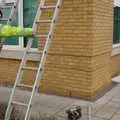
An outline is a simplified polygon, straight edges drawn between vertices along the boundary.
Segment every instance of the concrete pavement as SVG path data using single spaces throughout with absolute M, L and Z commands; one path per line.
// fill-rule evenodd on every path
M 81 106 L 82 108 L 82 118 L 79 120 L 89 120 L 88 117 L 88 106 L 86 106 L 91 104 L 92 108 L 92 120 L 120 120 L 120 84 L 118 84 L 112 89 L 108 92 L 102 97 L 94 102 L 91 103 L 87 101 L 75 99 L 64 97 L 59 97 L 61 96 L 43 94 L 43 93 L 35 95 L 35 97 L 33 101 L 33 105 L 32 110 L 31 117 L 35 118 L 35 120 L 40 120 L 39 117 L 43 118 L 51 118 L 51 120 L 59 120 L 67 120 L 67 116 L 66 111 L 67 109 L 76 106 Z M 10 88 L 0 87 L 0 100 L 1 104 L 3 101 L 4 103 L 8 102 L 10 91 L 11 90 Z M 17 91 L 16 96 L 17 96 L 17 100 L 19 100 L 23 99 L 24 102 L 27 102 L 27 98 L 29 98 L 30 94 L 29 92 Z M 23 113 L 25 112 L 22 109 Z M 45 120 L 44 119 L 40 119 L 43 120 Z M 45 119 L 46 120 L 48 119 Z

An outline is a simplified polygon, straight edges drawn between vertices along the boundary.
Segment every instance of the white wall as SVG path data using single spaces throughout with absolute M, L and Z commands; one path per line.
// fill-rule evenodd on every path
M 119 6 L 120 8 L 120 0 L 114 0 L 114 2 L 115 6 Z

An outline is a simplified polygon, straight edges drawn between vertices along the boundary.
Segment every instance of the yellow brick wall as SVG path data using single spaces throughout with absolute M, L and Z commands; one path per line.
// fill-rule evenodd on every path
M 0 59 L 0 85 L 9 86 L 13 85 L 14 81 L 16 77 L 16 73 L 17 73 L 20 61 L 16 60 L 8 59 Z M 111 77 L 115 77 L 114 76 L 120 73 L 120 55 L 116 55 L 118 56 L 112 56 L 110 62 Z M 108 79 L 108 81 L 111 79 L 109 79 L 105 77 L 104 79 L 104 76 L 106 76 L 104 71 L 102 71 L 102 68 L 101 71 L 99 71 L 98 74 L 97 74 L 100 79 L 100 81 L 95 83 L 97 83 L 97 84 L 101 84 L 101 80 L 104 81 L 106 81 Z M 68 97 L 71 93 L 68 92 L 68 90 L 62 89 L 58 89 L 60 88 L 56 89 L 57 93 L 59 93 L 61 95 L 68 95 Z M 32 83 L 33 77 L 35 75 L 31 75 L 31 73 L 27 73 L 25 79 L 26 83 Z M 52 93 L 50 92 L 54 92 L 53 90 L 54 86 L 56 86 L 53 82 L 52 85 L 53 83 L 53 88 L 51 88 L 51 85 L 47 88 L 47 92 Z M 83 92 L 75 92 L 77 91 L 77 88 L 75 89 L 76 91 L 72 91 L 73 94 L 74 92 L 74 94 L 73 98 L 76 94 L 80 96 L 82 95 L 83 97 Z M 37 65 L 33 62 L 30 62 L 30 66 L 35 66 Z M 85 75 L 86 73 L 88 77 L 89 76 L 88 72 L 83 72 L 84 76 L 87 76 Z M 72 63 L 68 63 L 68 68 L 72 68 L 70 67 Z M 96 94 L 95 92 L 90 94 L 93 96 L 97 95 Z M 102 72 L 103 75 L 104 73 L 104 75 L 101 76 L 101 73 L 100 76 L 99 76 L 99 72 Z M 97 85 L 95 84 L 94 85 L 93 91 Z M 100 60 L 98 56 L 98 60 L 101 61 L 101 58 Z M 78 80 L 80 76 L 81 77 L 79 74 L 78 78 Z M 98 64 L 96 65 L 99 65 L 99 63 L 97 60 Z M 89 92 L 88 94 L 85 94 L 89 96 Z M 67 76 L 66 79 L 64 79 L 66 82 Z M 66 61 L 65 57 L 64 60 Z M 106 60 L 104 57 L 103 60 L 104 58 L 106 62 Z M 59 79 L 58 77 L 55 78 Z M 75 66 L 71 67 L 74 68 L 74 67 Z M 96 70 L 96 69 L 97 68 L 93 69 Z M 96 79 L 95 76 L 94 79 Z M 79 66 L 78 69 L 79 71 Z M 74 62 L 73 64 L 75 64 Z M 105 85 L 104 87 L 106 87 Z M 97 92 L 99 92 L 98 90 Z M 88 70 L 89 72 L 89 69 Z M 74 78 L 73 79 L 74 81 Z M 79 91 L 79 88 L 78 89 Z
M 92 28 L 94 36 L 93 39 L 93 55 L 94 55 L 93 59 L 95 59 L 96 56 L 99 56 L 99 58 L 102 58 L 104 59 L 101 59 L 101 63 L 104 63 L 104 66 L 101 66 L 101 68 L 97 68 L 95 72 L 94 74 L 93 72 L 93 82 L 92 95 L 95 91 L 95 93 L 100 93 L 100 91 L 103 92 L 105 88 L 111 87 L 111 76 L 110 63 L 112 47 L 113 33 L 113 4 L 112 0 L 105 0 L 107 1 L 101 0 L 97 0 L 93 5 L 94 17 L 93 22 L 93 28 Z M 103 54 L 104 56 L 104 58 L 102 56 Z
M 112 43 L 113 21 L 113 0 L 64 0 L 63 6 L 60 11 L 60 14 L 55 32 L 54 38 L 49 52 L 45 66 L 45 71 L 43 75 L 41 87 L 41 91 L 48 93 L 52 93 L 60 95 L 89 99 L 91 99 L 97 95 L 98 93 L 102 93 L 105 89 L 109 87 L 111 83 L 111 72 L 110 72 Z M 7 60 L 0 60 L 0 64 L 1 68 L 0 70 L 3 74 L 0 77 L 0 81 L 9 82 L 15 78 L 16 72 L 18 67 L 19 61 Z M 43 33 L 47 32 L 48 26 L 40 25 L 38 28 L 38 33 Z M 51 16 L 50 11 L 44 11 L 44 15 L 41 19 L 46 19 Z M 33 75 L 29 76 L 31 74 L 26 74 L 25 77 L 26 83 L 32 80 Z M 43 44 L 39 46 L 43 46 L 45 41 L 44 39 L 41 39 L 39 43 Z M 53 4 L 56 0 L 48 0 L 49 4 Z M 35 63 L 31 62 L 30 64 L 35 66 Z M 9 75 L 4 77 L 5 72 Z M 10 65 L 6 64 L 10 62 Z M 12 68 L 9 72 L 8 70 Z
M 44 92 L 59 94 L 76 97 L 91 98 L 103 91 L 110 86 L 111 82 L 110 65 L 110 59 L 112 48 L 113 21 L 113 0 L 105 0 L 107 1 L 101 0 L 102 1 L 97 0 L 93 1 L 94 0 L 68 0 L 70 1 L 65 0 L 61 10 L 59 20 L 56 29 L 55 36 L 53 40 L 47 60 L 45 69 L 45 73 L 44 73 L 41 87 Z M 48 15 L 46 11 L 46 16 Z
M 114 77 L 118 75 L 120 75 L 120 55 L 115 55 L 117 56 L 113 56 L 112 55 L 110 64 L 111 66 L 110 65 L 111 68 L 111 76 Z
M 10 86 L 13 85 L 14 82 L 16 78 L 17 73 L 20 63 L 20 61 L 19 60 L 7 59 L 0 59 L 0 84 L 2 85 L 6 85 Z M 25 83 L 27 83 L 32 84 L 35 77 L 35 72 L 31 71 L 33 72 L 29 71 L 26 71 L 28 72 L 24 71 L 23 78 L 22 82 L 23 81 Z M 33 66 L 34 68 L 37 64 L 38 63 L 30 62 L 29 61 L 28 66 Z

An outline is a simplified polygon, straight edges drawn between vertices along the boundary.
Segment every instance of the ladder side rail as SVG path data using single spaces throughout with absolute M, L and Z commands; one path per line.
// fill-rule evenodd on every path
M 45 2 L 45 0 L 41 0 L 41 1 L 38 8 L 35 18 L 33 23 L 33 27 L 32 27 L 35 32 L 37 28 L 36 20 L 39 19 L 42 13 L 42 10 L 40 9 L 42 5 L 43 6 Z
M 5 120 L 9 120 L 10 118 L 10 114 L 12 109 L 10 109 L 13 95 L 14 95 L 15 88 L 17 84 L 17 81 L 15 81 L 15 83 L 12 89 L 11 96 L 10 94 L 10 99 L 8 103 L 8 105 L 5 116 Z M 19 0 L 17 0 L 15 4 L 14 2 L 14 5 L 12 7 L 11 12 L 8 19 L 7 25 L 9 25 L 11 22 L 10 18 L 11 19 L 13 17 L 15 10 L 19 3 Z M 18 71 L 19 75 L 21 73 L 20 69 L 22 68 L 20 68 Z M 2 41 L 6 40 L 4 38 L 3 37 Z M 15 79 L 18 79 L 18 75 L 17 73 L 17 78 Z
M 28 44 L 24 52 L 24 53 L 21 64 L 20 65 L 17 75 L 14 85 L 12 89 L 12 90 L 8 104 L 8 105 L 5 116 L 5 120 L 9 120 L 11 111 L 10 110 L 12 99 L 13 98 L 16 87 L 16 86 L 18 82 L 21 77 L 22 71 L 22 67 L 24 66 L 25 62 L 23 61 L 26 61 L 27 49 L 29 49 L 29 46 L 32 46 L 32 40 L 31 38 L 28 42 Z M 19 0 L 16 1 L 19 2 Z M 18 3 L 17 2 L 17 4 L 18 4 Z M 8 24 L 9 24 L 9 23 L 8 22 Z
M 17 84 L 21 81 L 18 80 L 21 78 L 21 74 L 23 70 L 22 69 L 25 64 L 27 52 L 28 47 L 27 47 L 24 52 L 23 58 L 19 68 L 15 82 L 13 87 L 12 90 L 8 104 L 7 110 L 6 111 L 5 120 L 9 120 L 10 116 L 8 118 L 9 112 L 12 112 L 8 110 L 10 110 L 10 109 L 13 98 Z M 33 39 L 32 38 L 28 41 L 28 45 L 31 46 L 32 46 L 32 41 Z
M 8 19 L 6 25 L 10 25 L 15 11 L 19 3 L 19 0 L 15 0 L 17 1 L 13 3 L 15 4 L 12 6 L 10 14 Z M 6 38 L 2 38 L 1 43 L 4 43 L 5 39 Z
M 17 80 L 18 80 L 21 73 L 22 68 L 25 66 L 27 59 L 27 57 L 26 57 L 29 49 L 32 47 L 33 39 L 31 36 L 28 40 L 28 42 L 25 50 L 24 53 L 20 66 L 16 79 Z M 40 7 L 42 4 L 38 7 L 37 13 L 35 17 L 34 24 L 33 22 L 33 27 L 32 27 L 35 32 L 37 28 L 37 26 L 35 23 L 35 20 L 40 17 L 40 16 L 42 12 L 41 10 L 40 12 Z M 22 81 L 17 82 L 19 83 Z
M 26 60 L 27 62 L 27 57 L 26 57 L 29 49 L 32 47 L 33 39 L 34 38 L 29 38 L 28 41 L 26 48 L 24 52 L 24 53 L 21 64 L 20 67 L 21 65 L 20 72 L 22 69 L 24 65 L 25 67 Z M 32 27 L 35 32 L 37 28 L 37 26 L 35 23 L 35 20 L 40 17 L 40 16 L 42 12 L 41 10 L 40 12 L 40 6 L 43 4 L 39 5 L 35 18 L 34 22 L 33 23 L 33 27 Z M 17 75 L 18 76 L 21 74 Z M 23 71 L 22 70 L 22 72 L 23 72 Z M 22 77 L 22 74 L 21 75 Z M 18 79 L 19 79 L 19 78 L 18 77 Z M 20 81 L 19 82 L 20 84 Z
M 40 9 L 42 5 L 43 6 L 45 2 L 45 0 L 41 0 L 41 1 L 38 8 L 36 17 L 35 18 L 33 25 L 33 29 L 36 31 L 37 28 L 36 19 L 40 18 L 41 14 L 42 14 L 42 10 Z M 30 110 L 32 100 L 36 86 L 36 82 L 37 83 L 35 79 L 35 85 L 34 83 L 33 89 L 31 95 L 30 100 L 28 104 L 28 106 L 25 117 L 25 120 L 27 120 L 29 116 L 29 108 Z M 38 73 L 39 69 L 38 68 L 37 75 L 39 72 Z M 43 53 L 42 52 L 42 54 L 43 54 Z
M 12 7 L 11 12 L 8 19 L 7 24 L 8 25 L 10 25 L 12 18 L 17 7 L 19 3 L 19 0 L 16 0 L 16 1 Z
M 45 63 L 46 57 L 48 53 L 48 50 L 51 44 L 51 41 L 53 37 L 53 30 L 55 29 L 55 25 L 58 17 L 59 12 L 59 8 L 61 7 L 63 0 L 58 0 L 57 4 L 56 5 L 55 11 L 52 19 L 52 23 L 49 30 L 48 36 L 46 41 L 44 51 L 43 49 L 43 54 L 41 58 L 41 60 L 39 64 L 39 66 L 40 64 L 39 69 L 37 74 L 39 75 L 35 77 L 37 78 L 35 79 L 40 78 L 38 82 L 39 85 L 42 76 L 40 75 L 41 69 L 43 73 L 43 70 L 42 69 Z
M 9 111 L 11 106 L 13 95 L 14 97 L 14 93 L 15 91 L 17 83 L 18 85 L 18 80 L 20 83 L 19 79 L 21 75 L 22 69 L 22 68 L 25 64 L 26 59 L 27 60 L 26 56 L 28 51 L 31 47 L 32 46 L 33 38 L 29 38 L 27 46 L 24 52 L 24 54 L 19 68 L 15 82 L 13 87 L 12 90 L 10 97 L 10 98 L 6 112 L 5 116 L 5 120 L 9 120 L 10 116 L 10 113 L 8 113 L 12 111 Z M 40 8 L 40 6 L 43 4 L 40 4 L 38 9 L 37 12 L 35 19 L 39 18 L 41 13 Z M 34 29 L 38 28 L 37 27 L 37 26 L 34 21 L 33 28 Z
M 37 84 L 39 80 L 41 80 L 42 75 L 41 75 L 43 71 L 42 67 L 44 66 L 46 57 L 47 55 L 47 50 L 48 50 L 50 45 L 49 45 L 51 41 L 52 36 L 51 35 L 52 31 L 55 26 L 54 21 L 55 18 L 56 20 L 59 10 L 58 5 L 60 7 L 62 3 L 62 0 L 58 0 L 57 5 L 56 3 L 56 8 L 54 13 L 52 23 L 50 27 L 50 30 L 48 31 L 50 31 L 46 41 L 45 47 L 43 51 L 43 54 L 41 59 L 39 68 L 38 69 L 35 82 L 33 88 L 30 99 L 27 110 L 25 118 L 25 120 L 27 120 L 29 112 L 29 108 L 30 109 L 33 98 Z

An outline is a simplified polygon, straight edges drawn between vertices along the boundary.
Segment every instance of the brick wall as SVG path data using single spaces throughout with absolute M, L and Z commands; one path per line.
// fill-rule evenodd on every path
M 93 1 L 93 0 L 64 0 L 64 3 L 60 12 L 60 15 L 55 34 L 50 50 L 47 60 L 45 68 L 45 73 L 44 73 L 41 87 L 43 92 L 53 93 L 61 95 L 65 95 L 74 97 L 87 98 L 89 99 L 108 88 L 111 83 L 111 76 L 109 71 L 111 50 L 112 50 L 113 18 L 113 4 L 112 0 L 105 0 L 107 1 L 101 0 L 102 1 L 97 0 Z M 44 19 L 49 14 L 46 11 Z M 43 30 L 41 26 L 39 28 Z
M 113 56 L 112 55 L 110 64 L 111 68 L 111 77 L 116 77 L 114 76 L 120 75 L 120 55 L 115 55 L 117 56 Z
M 20 63 L 20 62 L 19 60 L 7 59 L 0 59 L 0 85 L 11 86 L 13 85 L 16 78 L 16 77 Z M 29 71 L 24 71 L 22 82 L 32 84 L 35 78 L 35 72 L 31 71 L 33 72 Z M 29 66 L 33 66 L 34 68 L 37 64 L 33 62 L 28 62 L 27 65 Z
M 110 68 L 112 44 L 113 24 L 113 4 L 112 0 L 64 0 L 62 8 L 60 11 L 59 21 L 58 21 L 54 37 L 47 59 L 45 66 L 45 73 L 44 71 L 41 87 L 41 91 L 48 93 L 53 93 L 58 95 L 62 95 L 81 98 L 90 99 L 94 98 L 98 94 L 102 93 L 105 89 L 109 87 L 111 83 L 111 75 Z M 4 60 L 0 59 L 0 80 L 8 83 L 14 80 L 16 75 L 17 69 L 20 61 L 8 60 Z M 47 32 L 48 25 L 42 25 L 38 27 L 38 33 L 42 33 Z M 26 82 L 32 81 L 32 77 L 35 76 L 30 74 L 26 74 L 25 80 L 27 80 Z M 44 11 L 45 15 L 41 18 L 46 19 L 51 16 L 50 11 Z M 38 41 L 40 42 L 42 47 L 44 44 L 44 38 Z M 51 3 L 48 4 L 53 4 L 55 0 L 47 0 Z M 30 65 L 35 66 L 36 64 L 32 62 Z

